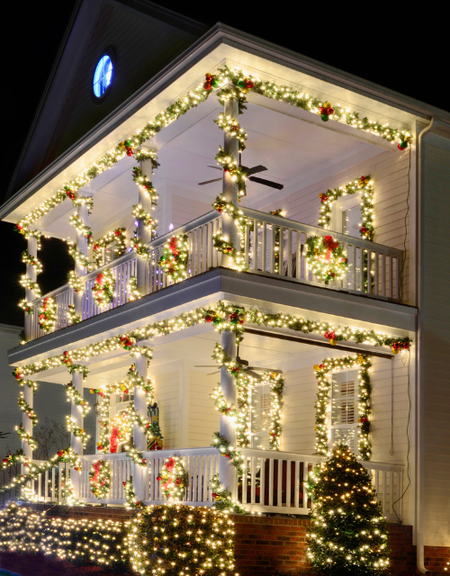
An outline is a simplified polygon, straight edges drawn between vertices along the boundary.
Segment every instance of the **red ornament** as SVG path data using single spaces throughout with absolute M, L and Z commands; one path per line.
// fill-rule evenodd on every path
M 205 82 L 203 86 L 204 90 L 208 91 L 211 90 L 212 87 L 210 82 Z

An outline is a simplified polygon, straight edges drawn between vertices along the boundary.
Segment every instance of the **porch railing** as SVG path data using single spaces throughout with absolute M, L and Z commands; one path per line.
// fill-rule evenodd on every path
M 248 273 L 280 278 L 304 284 L 323 286 L 314 276 L 308 268 L 305 248 L 307 239 L 314 235 L 322 236 L 326 233 L 323 229 L 246 208 L 242 211 L 249 220 L 243 230 L 243 251 Z M 331 282 L 326 288 L 364 295 L 379 299 L 398 301 L 400 297 L 400 277 L 402 270 L 402 251 L 333 232 L 328 232 L 343 245 L 348 255 L 348 269 L 343 280 Z M 196 276 L 221 265 L 223 255 L 213 247 L 213 236 L 221 230 L 221 216 L 213 211 L 149 243 L 150 256 L 144 284 L 141 293 L 148 294 L 156 292 L 171 285 L 159 264 L 165 242 L 173 235 L 185 233 L 188 238 L 189 253 L 188 277 Z M 83 277 L 85 289 L 82 301 L 82 321 L 129 302 L 128 284 L 131 277 L 136 276 L 137 256 L 131 252 Z M 110 269 L 116 282 L 114 300 L 106 306 L 98 307 L 93 297 L 93 288 L 96 274 L 105 269 Z M 72 289 L 66 285 L 47 295 L 55 298 L 57 309 L 56 330 L 66 327 L 68 306 L 73 303 Z M 35 339 L 45 334 L 38 324 L 38 312 L 42 299 L 34 302 L 34 313 L 30 321 L 30 339 Z
M 3 494 L 2 497 L 4 502 L 10 499 L 15 499 L 19 497 L 21 493 L 37 502 L 46 503 L 65 503 L 68 487 L 67 483 L 70 477 L 70 467 L 68 463 L 59 462 L 59 463 L 41 473 L 34 479 L 29 481 L 22 487 L 16 488 Z M 7 476 L 11 478 L 21 473 L 22 464 L 17 464 L 6 470 L 2 473 L 4 483 L 8 483 Z M 34 465 L 44 464 L 46 461 L 33 460 Z
M 267 513 L 273 513 L 306 515 L 310 512 L 311 504 L 306 491 L 306 483 L 310 472 L 315 465 L 324 460 L 323 457 L 284 452 L 277 452 L 248 449 L 241 449 L 244 460 L 244 475 L 238 479 L 236 497 L 247 509 Z M 189 484 L 183 500 L 184 504 L 212 506 L 214 501 L 210 485 L 211 479 L 218 473 L 220 456 L 216 448 L 197 448 L 191 449 L 152 451 L 143 453 L 147 463 L 143 476 L 143 483 L 136 486 L 136 497 L 148 504 L 157 504 L 166 502 L 158 479 L 165 459 L 174 455 L 179 456 L 182 460 L 189 479 Z M 396 522 L 402 519 L 402 506 L 403 466 L 372 462 L 360 461 L 370 474 L 385 516 L 388 521 Z M 111 505 L 125 503 L 123 483 L 133 475 L 133 464 L 125 454 L 106 454 L 99 456 L 82 456 L 83 468 L 80 487 L 80 499 L 85 502 L 98 502 L 91 492 L 89 481 L 89 468 L 94 460 L 100 458 L 111 463 L 111 491 L 107 499 L 101 501 Z

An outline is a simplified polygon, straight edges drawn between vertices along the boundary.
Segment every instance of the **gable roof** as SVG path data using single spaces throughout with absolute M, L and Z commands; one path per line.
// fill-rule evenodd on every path
M 208 27 L 156 5 L 147 0 L 78 0 L 43 97 L 5 198 L 9 198 L 19 189 L 63 154 L 83 136 L 101 122 L 120 105 L 202 35 Z M 92 95 L 92 78 L 97 62 L 107 48 L 115 55 L 116 71 L 113 88 L 104 100 L 97 103 Z

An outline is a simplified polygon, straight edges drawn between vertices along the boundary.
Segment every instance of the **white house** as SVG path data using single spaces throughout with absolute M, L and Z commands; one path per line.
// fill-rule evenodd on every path
M 102 453 L 82 456 L 82 471 L 71 474 L 77 495 L 83 502 L 97 502 L 89 483 L 89 468 L 100 458 L 112 466 L 112 486 L 104 502 L 117 506 L 125 502 L 123 482 L 133 473 L 136 495 L 147 503 L 165 500 L 157 477 L 165 457 L 180 455 L 190 481 L 184 501 L 212 505 L 215 499 L 209 482 L 217 471 L 222 484 L 249 510 L 306 515 L 309 508 L 303 484 L 309 469 L 336 439 L 348 442 L 371 472 L 388 520 L 412 525 L 422 572 L 425 546 L 449 547 L 450 398 L 446 391 L 449 356 L 445 348 L 449 335 L 446 297 L 450 126 L 449 114 L 219 24 L 207 30 L 152 4 L 138 12 L 117 0 L 81 2 L 16 172 L 11 194 L 0 210 L 1 219 L 16 223 L 28 240 L 25 315 L 27 343 L 8 352 L 20 383 L 42 380 L 66 385 L 71 376 L 74 390 L 92 389 L 101 409 L 97 433 Z M 39 295 L 39 236 L 65 239 L 76 260 L 69 283 L 49 294 Z M 82 455 L 83 415 L 75 393 L 72 402 L 72 447 Z M 32 388 L 24 383 L 23 448 L 30 458 Z M 147 450 L 152 440 L 148 427 L 156 418 L 147 408 L 157 401 L 164 451 Z M 243 475 L 210 444 L 220 428 L 222 453 L 238 448 L 245 462 Z M 108 453 L 117 441 L 126 443 L 125 427 L 134 425 L 135 452 Z M 129 408 L 116 432 L 110 420 Z M 243 334 L 237 351 L 236 334 Z

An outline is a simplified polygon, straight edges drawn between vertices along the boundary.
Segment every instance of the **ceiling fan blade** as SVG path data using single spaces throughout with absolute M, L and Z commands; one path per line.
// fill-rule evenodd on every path
M 194 365 L 194 367 L 205 368 L 213 368 L 217 366 L 218 365 Z
M 284 185 L 270 181 L 256 177 L 251 176 L 248 180 L 258 183 L 281 190 L 284 188 Z
M 224 169 L 218 166 L 207 165 L 207 167 L 222 171 Z
M 267 167 L 260 165 L 258 165 L 251 168 L 248 168 L 245 170 L 248 176 L 250 176 L 257 173 L 268 170 Z
M 246 369 L 245 371 L 247 375 L 249 375 L 258 380 L 262 379 L 261 378 L 261 376 L 252 370 L 250 369 Z
M 281 370 L 268 368 L 256 366 L 251 366 L 250 369 L 253 370 L 267 372 L 272 373 L 281 374 L 284 372 Z
M 198 185 L 205 185 L 210 183 L 217 182 L 222 180 L 222 178 L 216 178 L 218 179 L 214 179 L 198 183 Z

